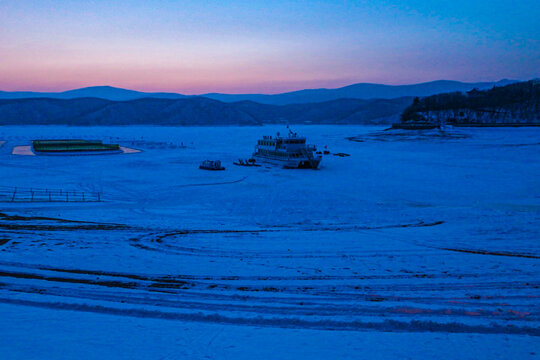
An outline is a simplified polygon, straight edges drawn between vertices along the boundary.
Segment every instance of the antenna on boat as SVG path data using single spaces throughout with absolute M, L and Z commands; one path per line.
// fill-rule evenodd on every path
M 287 126 L 286 126 L 288 130 L 289 134 L 290 135 L 294 135 L 294 134 L 290 128 L 288 123 Z

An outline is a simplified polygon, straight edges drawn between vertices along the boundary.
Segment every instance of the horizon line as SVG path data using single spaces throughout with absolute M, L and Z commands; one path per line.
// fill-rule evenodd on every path
M 457 82 L 466 84 L 481 83 L 495 83 L 503 81 L 517 81 L 517 82 L 533 80 L 539 77 L 534 77 L 527 80 L 518 79 L 502 78 L 498 80 L 484 81 L 466 81 L 458 80 L 440 79 L 421 82 L 398 84 L 391 84 L 368 82 L 357 82 L 342 86 L 330 88 L 325 87 L 315 88 L 299 88 L 299 89 L 273 93 L 241 92 L 237 93 L 219 92 L 208 92 L 193 94 L 188 94 L 180 92 L 170 91 L 159 91 L 137 90 L 132 88 L 128 88 L 110 85 L 93 85 L 71 88 L 64 90 L 46 91 L 48 90 L 4 90 L 0 89 L 0 92 L 17 93 L 54 93 L 58 94 L 78 90 L 94 88 L 108 88 L 124 90 L 150 94 L 155 93 L 161 93 L 191 96 L 200 96 L 212 94 L 235 95 L 276 95 L 300 91 L 307 90 L 336 90 L 355 85 L 372 85 L 391 86 L 395 87 L 400 86 L 411 86 L 439 82 Z

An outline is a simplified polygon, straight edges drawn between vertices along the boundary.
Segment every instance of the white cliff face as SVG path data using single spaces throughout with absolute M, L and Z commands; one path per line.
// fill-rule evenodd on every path
M 420 112 L 418 114 L 428 121 L 438 123 L 451 123 L 455 122 L 460 123 L 497 124 L 522 124 L 526 123 L 535 124 L 540 124 L 540 110 L 531 106 L 519 106 L 517 105 L 512 107 L 486 108 L 480 110 L 466 109 L 445 110 Z

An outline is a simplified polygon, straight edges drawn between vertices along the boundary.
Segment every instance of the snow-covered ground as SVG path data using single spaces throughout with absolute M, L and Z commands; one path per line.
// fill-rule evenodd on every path
M 322 149 L 351 154 L 350 158 L 325 155 L 320 170 L 286 170 L 267 166 L 248 168 L 231 165 L 236 159 L 249 157 L 258 137 L 285 130 L 280 126 L 203 128 L 157 127 L 0 127 L 0 186 L 101 192 L 103 203 L 0 203 L 0 347 L 3 359 L 142 358 L 291 358 L 528 359 L 540 355 L 540 280 L 540 128 L 458 129 L 445 133 L 385 132 L 376 127 L 350 126 L 299 126 L 294 129 Z M 133 154 L 89 156 L 12 156 L 11 149 L 37 138 L 95 138 L 144 151 Z M 205 159 L 221 159 L 227 169 L 222 172 L 199 171 L 198 164 Z

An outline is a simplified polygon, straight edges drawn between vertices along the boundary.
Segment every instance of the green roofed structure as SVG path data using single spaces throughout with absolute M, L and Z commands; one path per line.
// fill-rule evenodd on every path
M 33 149 L 36 153 L 55 154 L 63 154 L 68 153 L 81 154 L 85 153 L 89 154 L 106 153 L 113 153 L 122 152 L 118 144 L 103 144 L 101 140 L 87 140 L 75 139 L 73 140 L 32 140 Z

